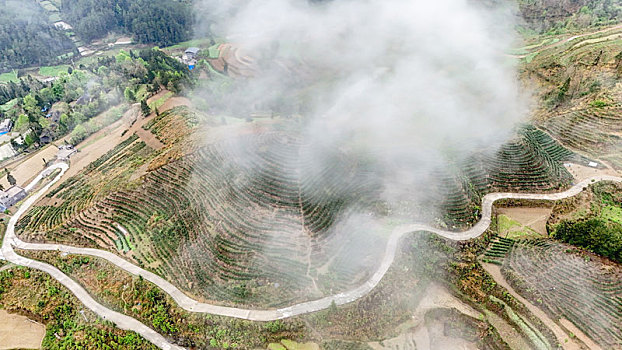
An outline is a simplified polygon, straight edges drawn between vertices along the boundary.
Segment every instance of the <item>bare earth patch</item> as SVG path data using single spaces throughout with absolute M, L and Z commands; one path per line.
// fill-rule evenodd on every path
M 52 145 L 48 145 L 19 163 L 19 164 L 6 166 L 11 174 L 17 181 L 17 185 L 23 187 L 36 177 L 40 171 L 44 169 L 44 165 L 43 159 L 49 161 L 55 158 L 58 150 L 56 146 Z M 5 175 L 0 177 L 0 182 L 6 189 L 10 186 Z
M 33 321 L 24 316 L 9 313 L 4 310 L 0 309 L 0 350 L 17 349 L 39 349 L 46 332 L 44 325 Z
M 564 165 L 568 171 L 572 174 L 576 181 L 581 181 L 590 177 L 600 175 L 604 175 L 621 176 L 618 172 L 608 167 L 606 168 L 595 168 L 577 164 L 573 163 L 565 163 Z
M 518 222 L 522 225 L 528 227 L 542 235 L 547 235 L 546 228 L 546 223 L 553 210 L 550 208 L 511 207 L 507 208 L 498 208 L 498 213 L 505 215 Z
M 477 349 L 476 344 L 463 339 L 445 336 L 442 331 L 438 331 L 443 327 L 434 323 L 429 327 L 425 324 L 424 318 L 427 311 L 438 308 L 452 308 L 457 310 L 462 313 L 474 318 L 480 318 L 480 313 L 468 305 L 464 303 L 452 295 L 442 286 L 432 283 L 426 292 L 424 297 L 420 302 L 415 313 L 412 317 L 412 320 L 399 327 L 405 329 L 411 329 L 396 337 L 378 342 L 371 342 L 367 344 L 375 350 L 396 349 L 402 350 L 429 349 L 458 349 L 473 350 Z

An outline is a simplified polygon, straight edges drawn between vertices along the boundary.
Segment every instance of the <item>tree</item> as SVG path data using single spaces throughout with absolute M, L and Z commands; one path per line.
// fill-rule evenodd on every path
M 124 91 L 124 96 L 128 102 L 134 102 L 136 98 L 135 95 L 134 90 L 130 87 L 128 85 Z
M 15 178 L 11 175 L 10 171 L 6 168 L 5 169 L 5 170 L 7 174 L 7 180 L 11 186 L 15 186 L 17 182 Z
M 145 99 L 144 99 L 142 100 L 141 101 L 141 111 L 144 117 L 148 116 L 151 112 L 151 109 L 148 105 Z
M 27 113 L 30 118 L 30 120 L 36 120 L 37 117 L 40 111 L 37 101 L 31 94 L 27 95 L 23 98 L 23 107 L 24 109 Z

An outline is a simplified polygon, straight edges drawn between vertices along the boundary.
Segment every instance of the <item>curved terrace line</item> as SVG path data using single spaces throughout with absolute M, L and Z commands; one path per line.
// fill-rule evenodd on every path
M 622 177 L 604 175 L 591 177 L 580 182 L 563 192 L 548 194 L 492 193 L 485 195 L 482 201 L 482 218 L 470 229 L 460 232 L 454 232 L 416 223 L 396 227 L 388 240 L 381 263 L 373 275 L 363 284 L 351 290 L 311 301 L 295 304 L 284 308 L 263 310 L 228 307 L 199 302 L 189 297 L 171 283 L 159 276 L 143 269 L 110 252 L 91 248 L 81 248 L 58 244 L 27 243 L 19 239 L 15 233 L 15 225 L 19 219 L 54 183 L 58 181 L 69 167 L 66 163 L 60 163 L 47 167 L 27 188 L 32 189 L 42 178 L 46 170 L 61 169 L 61 173 L 52 181 L 24 202 L 19 209 L 10 219 L 3 242 L 1 251 L 5 259 L 15 264 L 31 267 L 48 273 L 75 294 L 84 305 L 105 319 L 112 321 L 120 328 L 135 331 L 156 345 L 164 349 L 182 349 L 168 342 L 164 337 L 135 319 L 106 308 L 94 300 L 83 287 L 56 268 L 51 265 L 23 257 L 15 253 L 13 249 L 56 251 L 72 254 L 87 255 L 101 258 L 132 274 L 140 276 L 153 283 L 172 297 L 179 306 L 188 311 L 206 313 L 255 321 L 271 321 L 314 312 L 326 309 L 333 303 L 340 305 L 352 302 L 368 294 L 379 283 L 393 263 L 400 239 L 406 234 L 418 231 L 428 231 L 451 240 L 466 240 L 478 237 L 487 230 L 491 222 L 492 207 L 495 201 L 503 199 L 519 199 L 555 201 L 577 195 L 591 183 L 606 181 L 622 182 Z

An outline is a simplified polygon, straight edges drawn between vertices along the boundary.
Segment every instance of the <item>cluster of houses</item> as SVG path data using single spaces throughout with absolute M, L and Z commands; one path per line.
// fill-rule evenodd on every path
M 14 185 L 5 190 L 0 190 L 0 212 L 3 212 L 23 199 L 28 195 L 25 189 L 16 185 Z M 60 145 L 57 155 L 57 160 L 64 161 L 68 161 L 71 156 L 78 151 L 71 145 Z M 44 173 L 44 176 L 50 175 L 51 171 L 48 173 Z

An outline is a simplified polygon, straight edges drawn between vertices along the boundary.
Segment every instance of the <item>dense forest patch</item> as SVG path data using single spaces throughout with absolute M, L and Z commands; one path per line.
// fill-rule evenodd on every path
M 41 7 L 34 1 L 30 0 L 18 1 L 8 0 L 3 3 L 0 13 L 0 72 L 7 72 L 14 68 L 19 68 L 36 65 L 47 65 L 57 63 L 77 53 L 75 46 L 62 30 L 49 24 L 47 16 Z
M 151 43 L 166 46 L 190 39 L 191 32 L 192 18 L 189 5 L 185 2 L 180 1 L 158 0 L 154 1 L 143 0 L 65 0 L 60 11 L 65 20 L 73 26 L 76 33 L 85 41 L 91 41 L 106 36 L 110 31 L 122 32 L 132 35 L 138 43 Z

